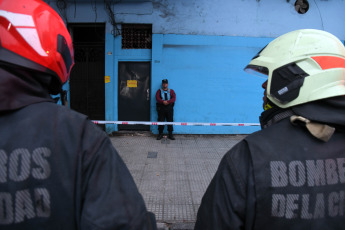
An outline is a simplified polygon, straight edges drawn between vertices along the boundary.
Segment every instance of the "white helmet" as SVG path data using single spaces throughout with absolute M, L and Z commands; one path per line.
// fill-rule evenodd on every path
M 345 50 L 344 46 L 338 38 L 327 32 L 313 29 L 303 29 L 290 32 L 279 37 L 271 42 L 256 55 L 245 69 L 246 71 L 253 70 L 261 74 L 268 76 L 267 89 L 267 98 L 276 105 L 282 108 L 287 108 L 292 106 L 335 96 L 345 95 Z

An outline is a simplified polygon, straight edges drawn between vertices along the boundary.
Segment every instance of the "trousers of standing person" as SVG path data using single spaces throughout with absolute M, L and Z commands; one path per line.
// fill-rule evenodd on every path
M 173 109 L 173 105 L 172 104 L 168 104 L 170 105 L 164 106 L 161 105 L 157 107 L 158 117 L 158 121 L 160 122 L 164 122 L 165 120 L 168 122 L 173 122 L 173 113 L 174 113 Z M 159 125 L 158 127 L 159 133 L 163 133 L 164 127 L 164 125 Z M 168 125 L 167 128 L 169 133 L 173 132 L 173 125 Z

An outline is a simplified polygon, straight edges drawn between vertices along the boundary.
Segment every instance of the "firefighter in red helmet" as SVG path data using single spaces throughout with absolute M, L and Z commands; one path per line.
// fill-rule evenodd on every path
M 130 173 L 105 133 L 91 122 L 84 115 L 74 112 L 66 107 L 55 104 L 50 95 L 60 93 L 62 86 L 68 79 L 74 62 L 72 41 L 63 21 L 55 11 L 41 0 L 0 0 L 0 198 L 0 229 L 7 229 L 126 229 L 156 229 L 154 214 L 148 212 Z

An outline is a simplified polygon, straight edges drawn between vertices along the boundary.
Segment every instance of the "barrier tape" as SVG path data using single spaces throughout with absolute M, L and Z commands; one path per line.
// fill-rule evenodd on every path
M 161 125 L 172 125 L 191 126 L 260 126 L 260 124 L 258 123 L 210 123 L 190 122 L 154 122 L 134 121 L 98 121 L 94 120 L 93 123 L 98 124 L 111 124 L 130 125 L 156 125 L 154 126 Z

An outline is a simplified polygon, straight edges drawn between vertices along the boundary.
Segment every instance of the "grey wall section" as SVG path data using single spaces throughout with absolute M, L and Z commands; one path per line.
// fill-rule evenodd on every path
M 104 4 L 104 0 L 73 0 L 67 1 L 67 9 L 60 11 L 53 0 L 45 0 L 62 15 L 66 15 L 65 20 L 69 22 L 87 23 L 94 22 L 106 22 L 106 33 L 105 74 L 110 80 L 105 83 L 106 97 L 106 120 L 117 120 L 118 105 L 117 100 L 117 74 L 119 61 L 152 61 L 151 100 L 151 120 L 156 122 L 157 118 L 154 93 L 160 87 L 161 79 L 168 78 L 171 86 L 177 93 L 177 100 L 175 108 L 175 121 L 188 122 L 258 122 L 258 117 L 262 110 L 262 90 L 259 85 L 265 80 L 254 77 L 243 72 L 243 68 L 258 51 L 271 40 L 280 35 L 296 29 L 309 28 L 325 30 L 334 34 L 341 40 L 345 40 L 345 15 L 343 11 L 345 7 L 345 0 L 309 0 L 309 11 L 305 14 L 298 14 L 294 8 L 295 0 L 211 0 L 154 0 L 150 1 L 138 0 L 107 1 L 112 3 L 111 8 L 117 25 L 113 26 Z M 147 23 L 152 24 L 153 34 L 152 50 L 121 50 L 121 36 L 114 36 L 121 30 L 121 23 Z M 175 126 L 176 133 L 251 133 L 259 128 L 229 127 L 181 127 Z M 117 131 L 117 127 L 113 125 L 107 125 L 107 132 Z M 157 133 L 157 127 L 151 126 L 152 132 Z
M 295 11 L 294 4 L 295 0 L 211 0 L 159 0 L 145 1 L 121 0 L 123 1 L 106 0 L 113 3 L 111 8 L 115 15 L 114 16 L 117 23 L 148 23 L 153 24 L 153 33 L 158 34 L 184 34 L 230 36 L 269 37 L 276 37 L 292 30 L 307 28 L 320 29 L 325 30 L 344 40 L 345 36 L 345 15 L 343 12 L 345 8 L 345 0 L 309 0 L 309 11 L 305 14 L 299 14 Z M 108 32 L 111 32 L 112 27 L 104 5 L 104 0 L 69 0 L 65 11 L 68 21 L 73 22 L 108 22 Z M 57 0 L 44 0 L 59 12 L 55 2 Z

